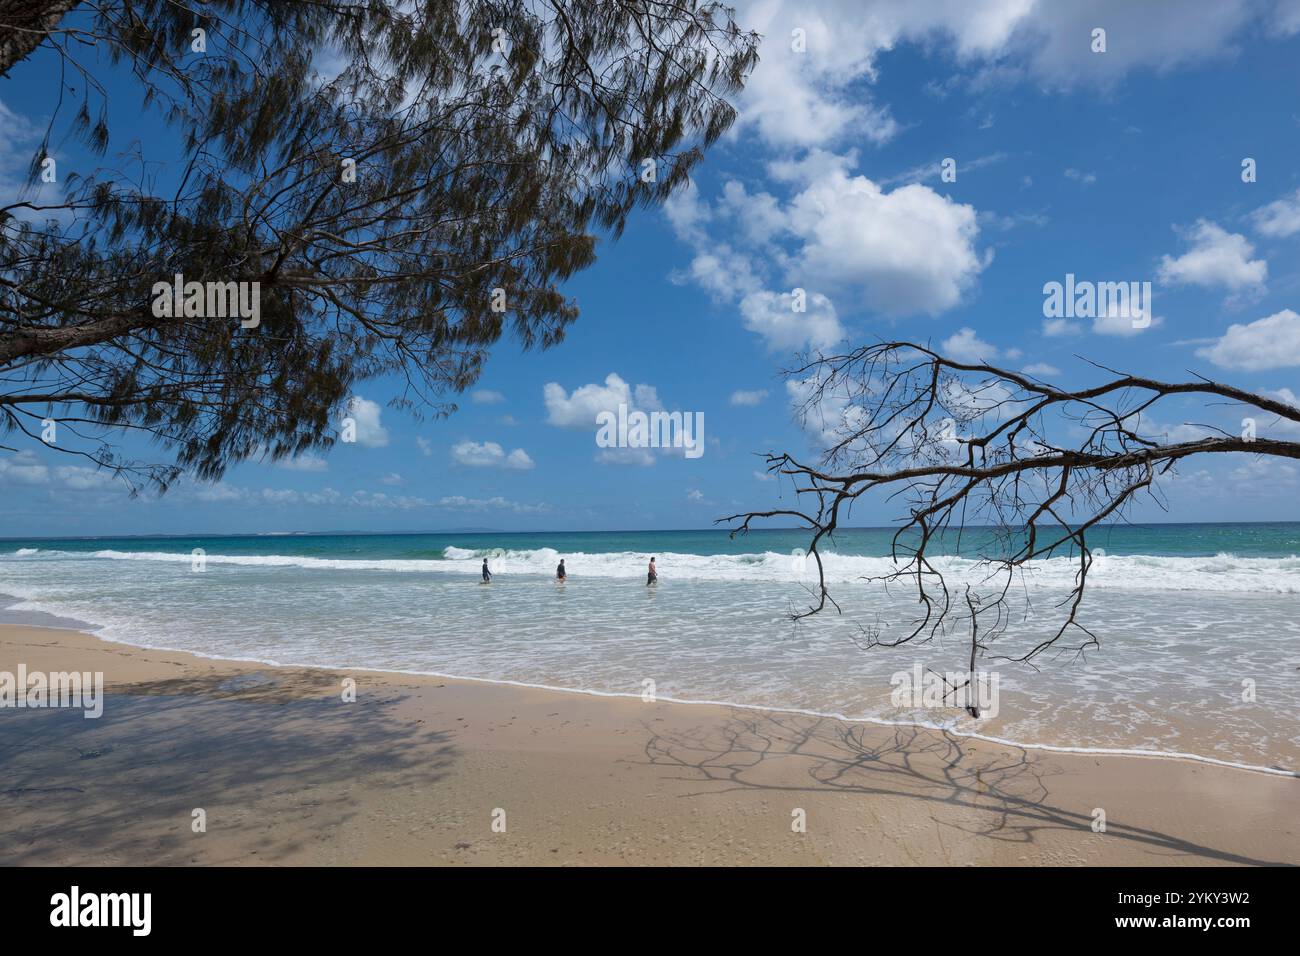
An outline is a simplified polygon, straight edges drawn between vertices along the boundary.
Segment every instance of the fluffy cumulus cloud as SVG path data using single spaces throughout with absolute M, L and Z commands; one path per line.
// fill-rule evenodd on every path
M 847 336 L 839 314 L 846 308 L 891 316 L 936 314 L 956 306 L 990 260 L 976 248 L 980 228 L 976 210 L 915 182 L 888 191 L 869 178 L 851 173 L 857 157 L 813 150 L 798 158 L 772 161 L 768 171 L 785 198 L 729 180 L 712 204 L 691 187 L 668 202 L 668 219 L 679 237 L 695 250 L 689 266 L 674 273 L 674 281 L 698 284 L 717 302 L 734 305 L 745 327 L 759 335 L 772 351 L 828 348 Z
M 776 292 L 761 289 L 742 298 L 739 307 L 745 328 L 760 335 L 771 350 L 790 351 L 809 346 L 819 349 L 827 348 L 844 338 L 844 332 L 831 301 L 824 294 L 804 292 L 802 297 L 793 292 Z
M 388 432 L 381 422 L 382 409 L 378 403 L 359 396 L 353 396 L 349 401 L 346 414 L 355 424 L 355 433 L 356 443 L 364 447 L 386 447 L 389 440 Z
M 626 405 L 628 414 L 635 412 L 649 413 L 667 410 L 660 400 L 655 387 L 647 384 L 631 385 L 616 373 L 611 372 L 602 383 L 590 383 L 576 387 L 571 393 L 558 383 L 547 383 L 542 391 L 549 424 L 559 427 L 590 431 L 595 438 L 597 431 L 597 416 L 606 412 L 618 416 L 619 405 Z M 680 456 L 685 453 L 682 447 L 666 445 L 656 448 L 632 447 L 599 448 L 594 459 L 601 464 L 652 466 L 661 456 Z M 692 412 L 684 412 L 688 418 Z
M 1223 336 L 1209 346 L 1198 349 L 1196 354 L 1223 368 L 1246 371 L 1251 371 L 1300 366 L 1300 316 L 1289 308 L 1249 323 L 1231 325 Z
M 521 448 L 515 449 L 507 454 L 500 444 L 493 442 L 477 442 L 465 440 L 454 444 L 451 449 L 451 458 L 456 464 L 472 467 L 495 467 L 516 470 L 527 470 L 534 467 L 534 463 L 528 454 Z
M 975 331 L 968 327 L 964 327 L 942 342 L 939 351 L 942 355 L 955 361 L 967 364 L 988 363 L 998 359 L 1001 353 L 998 348 L 979 339 Z
M 789 229 L 803 241 L 791 272 L 840 287 L 849 286 L 862 307 L 891 315 L 936 314 L 956 305 L 986 263 L 974 248 L 979 229 L 975 207 L 954 201 L 923 185 L 912 184 L 887 192 L 865 176 L 851 176 L 839 168 L 813 182 L 795 197 L 789 208 Z
M 620 403 L 630 410 L 651 411 L 663 409 L 655 387 L 644 384 L 630 385 L 617 374 L 612 372 L 605 379 L 603 384 L 592 383 L 579 386 L 570 393 L 559 383 L 547 383 L 542 391 L 549 424 L 559 427 L 596 430 L 596 415 L 606 411 L 617 414 Z
M 961 58 L 994 54 L 1005 45 L 1016 25 L 1033 6 L 1033 0 L 885 0 L 866 7 L 858 0 L 750 0 L 739 5 L 739 23 L 764 35 L 759 62 L 739 102 L 741 127 L 755 132 L 773 146 L 802 146 L 829 143 L 851 135 L 880 143 L 891 139 L 901 128 L 886 105 L 876 102 L 865 85 L 877 78 L 877 57 L 904 40 L 950 40 Z
M 1300 232 L 1300 189 L 1291 194 L 1255 210 L 1251 215 L 1256 231 L 1263 236 L 1271 238 L 1286 238 Z
M 1245 292 L 1262 289 L 1267 276 L 1267 263 L 1262 259 L 1253 259 L 1254 247 L 1243 235 L 1228 232 L 1216 224 L 1206 220 L 1199 220 L 1187 233 L 1185 237 L 1190 247 L 1183 255 L 1175 257 L 1166 255 L 1160 261 L 1158 277 L 1161 282 L 1170 285 L 1194 285 L 1209 288 L 1224 288 L 1234 292 Z
M 1300 32 L 1300 3 L 1290 0 L 1098 0 L 1084 4 L 1045 0 L 835 0 L 742 0 L 737 6 L 740 25 L 763 34 L 760 60 L 739 102 L 741 135 L 754 134 L 774 149 L 792 149 L 848 141 L 885 143 L 906 125 L 873 92 L 881 55 L 907 42 L 951 55 L 971 85 L 1029 81 L 1052 89 L 1112 87 L 1134 71 L 1162 72 L 1235 55 L 1238 39 L 1253 31 L 1276 39 Z M 1093 52 L 1092 31 L 1101 25 L 1106 31 L 1104 56 Z
M 1155 315 L 1141 317 L 1144 324 L 1136 324 L 1134 315 L 1112 305 L 1105 313 L 1095 316 L 1092 321 L 1092 330 L 1095 334 L 1122 337 L 1132 337 L 1152 328 L 1163 326 L 1163 317 Z

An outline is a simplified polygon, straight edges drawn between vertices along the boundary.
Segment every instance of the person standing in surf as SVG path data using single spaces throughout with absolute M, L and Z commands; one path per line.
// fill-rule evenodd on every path
M 557 581 L 562 582 L 566 580 L 566 572 L 564 559 L 560 559 L 559 565 L 557 566 L 556 573 L 556 577 Z
M 482 566 L 482 577 L 483 583 L 490 583 L 491 577 L 492 576 L 488 565 L 488 560 L 485 556 Z
M 657 573 L 655 561 L 656 560 L 653 556 L 649 561 L 647 581 L 647 586 L 657 584 Z

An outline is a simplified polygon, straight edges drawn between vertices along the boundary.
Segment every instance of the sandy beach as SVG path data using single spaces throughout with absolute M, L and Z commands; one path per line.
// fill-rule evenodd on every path
M 78 709 L 1 710 L 0 864 L 472 865 L 727 864 L 834 865 L 1187 865 L 1300 863 L 1300 780 L 1179 760 L 1028 751 L 934 732 L 722 707 L 609 698 L 418 676 L 273 667 L 116 645 L 76 631 L 0 626 L 0 671 L 103 671 L 106 695 L 102 718 L 86 719 Z M 356 702 L 344 701 L 344 678 L 356 680 Z M 194 810 L 204 811 L 207 832 L 193 832 Z M 1092 829 L 1097 808 L 1105 810 L 1105 833 Z

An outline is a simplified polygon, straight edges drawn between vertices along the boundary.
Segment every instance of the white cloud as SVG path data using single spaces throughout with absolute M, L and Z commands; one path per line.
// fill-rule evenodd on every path
M 405 484 L 405 479 L 398 473 L 394 472 L 384 476 L 379 479 L 380 483 L 389 486 L 399 486 Z
M 422 437 L 416 437 L 415 442 L 420 449 L 424 456 L 431 456 L 433 447 L 430 441 Z
M 979 339 L 974 330 L 968 327 L 963 327 L 943 342 L 938 351 L 947 358 L 965 364 L 991 363 L 997 359 L 1001 353 L 998 348 Z
M 431 502 L 421 497 L 415 496 L 390 495 L 384 492 L 371 492 L 360 489 L 347 498 L 348 503 L 367 508 L 386 510 L 414 510 L 432 507 Z M 332 504 L 334 495 L 331 489 L 326 489 L 327 494 L 321 495 L 306 494 L 302 497 L 305 504 Z
M 940 195 L 928 187 L 912 183 L 887 193 L 865 176 L 849 176 L 842 170 L 834 170 L 796 195 L 788 210 L 789 228 L 805 242 L 790 271 L 794 275 L 853 287 L 865 308 L 893 315 L 923 313 L 936 314 L 954 306 L 987 263 L 974 249 L 979 229 L 975 208 Z
M 326 460 L 318 456 L 306 454 L 291 458 L 287 458 L 276 462 L 276 467 L 290 471 L 321 472 L 328 470 L 328 466 Z
M 493 442 L 480 443 L 468 440 L 464 440 L 451 447 L 451 459 L 457 464 L 472 467 L 501 467 L 514 470 L 527 470 L 534 467 L 534 462 L 523 449 L 518 448 L 507 454 L 500 444 Z
M 349 400 L 347 414 L 356 424 L 356 443 L 366 447 L 386 447 L 389 440 L 388 432 L 381 424 L 382 409 L 379 404 L 359 396 L 354 396 Z
M 1278 0 L 1273 13 L 1272 27 L 1283 36 L 1290 36 L 1300 31 L 1300 0 Z
M 201 501 L 208 502 L 234 501 L 246 498 L 248 494 L 247 490 L 222 482 L 200 485 L 194 492 L 194 497 Z
M 477 389 L 471 395 L 472 401 L 477 404 L 498 404 L 503 403 L 507 400 L 504 395 L 498 391 L 487 389 Z
M 776 197 L 767 192 L 750 193 L 742 183 L 731 180 L 725 183 L 719 202 L 720 209 L 730 216 L 752 244 L 762 245 L 779 236 L 786 228 L 785 216 Z
M 1255 210 L 1251 215 L 1257 231 L 1262 235 L 1272 238 L 1285 238 L 1300 232 L 1300 189 L 1291 194 Z M 1296 6 L 1300 10 L 1300 2 Z
M 57 488 L 79 491 L 102 488 L 111 484 L 114 480 L 111 472 L 89 467 L 70 465 L 47 466 L 36 452 L 24 450 L 0 457 L 0 483 Z
M 699 191 L 694 181 L 689 181 L 685 186 L 672 193 L 663 204 L 663 210 L 675 234 L 687 241 L 700 242 L 706 238 L 704 226 L 711 218 L 710 208 L 701 199 Z
M 852 395 L 844 383 L 827 389 L 817 397 L 814 413 L 800 420 L 804 431 L 820 448 L 827 448 L 846 436 L 851 435 L 862 423 L 866 414 L 861 405 L 854 403 Z M 796 416 L 801 416 L 809 401 L 814 395 L 819 383 L 815 376 L 803 379 L 789 379 L 785 382 L 788 402 Z
M 711 243 L 708 250 L 697 253 L 693 259 L 686 274 L 676 274 L 672 277 L 679 282 L 689 279 L 704 289 L 718 302 L 732 301 L 759 286 L 760 282 L 749 257 L 725 243 Z
M 534 463 L 523 449 L 514 449 L 506 458 L 504 465 L 507 468 L 517 470 L 527 470 L 534 467 Z
M 1196 63 L 1233 55 L 1232 37 L 1246 26 L 1260 7 L 1251 0 L 1146 0 L 1140 4 L 1122 0 L 1095 0 L 1086 4 L 1059 3 L 1054 0 L 1037 0 L 1020 25 L 1012 47 L 1027 62 L 1027 71 L 1055 87 L 1092 86 L 1109 87 L 1136 70 L 1166 71 Z M 1100 25 L 1106 29 L 1106 53 L 1091 52 L 1091 31 Z
M 39 485 L 48 483 L 50 478 L 49 469 L 33 451 L 21 451 L 0 458 L 0 479 L 11 483 L 27 485 Z
M 1161 422 L 1144 413 L 1125 417 L 1123 424 L 1128 428 L 1143 437 L 1173 444 L 1196 441 L 1215 434 L 1214 429 L 1198 424 L 1185 422 L 1176 424 Z
M 1300 366 L 1300 316 L 1289 308 L 1247 324 L 1233 324 L 1219 340 L 1210 346 L 1198 349 L 1195 354 L 1221 367 L 1249 371 Z
M 805 311 L 794 311 L 794 294 L 765 291 L 752 292 L 741 300 L 739 307 L 746 328 L 760 335 L 771 350 L 797 350 L 806 346 L 818 349 L 830 347 L 845 338 L 845 332 L 838 320 L 834 306 L 826 296 L 819 293 L 804 293 Z
M 75 466 L 59 466 L 54 469 L 56 478 L 66 487 L 72 490 L 85 490 L 104 487 L 112 482 L 112 476 L 106 472 L 90 468 Z
M 1149 322 L 1143 326 L 1135 326 L 1133 316 L 1121 314 L 1121 310 L 1116 306 L 1112 306 L 1105 315 L 1099 315 L 1093 318 L 1092 331 L 1096 334 L 1123 337 L 1135 336 L 1148 329 L 1158 327 L 1163 324 L 1163 317 L 1151 315 Z
M 859 0 L 753 0 L 740 6 L 739 24 L 763 35 L 759 62 L 739 101 L 740 127 L 754 130 L 769 143 L 778 147 L 797 147 L 828 143 L 851 135 L 879 143 L 891 139 L 900 128 L 886 107 L 874 102 L 864 84 L 876 78 L 876 57 L 905 40 L 928 41 L 941 38 L 950 40 L 961 58 L 996 52 L 1034 0 L 942 0 L 920 4 L 909 0 L 885 0 L 865 9 Z M 803 31 L 804 52 L 794 49 L 794 30 Z
M 1044 319 L 1042 327 L 1043 335 L 1049 337 L 1063 337 L 1079 334 L 1082 330 L 1081 324 L 1062 318 Z
M 479 512 L 500 510 L 520 514 L 530 514 L 543 513 L 550 510 L 550 506 L 546 504 L 527 505 L 509 500 L 499 496 L 485 499 L 473 498 L 458 495 L 441 497 L 436 506 L 453 510 Z
M 599 464 L 626 465 L 641 466 L 646 467 L 654 465 L 656 460 L 650 450 L 637 447 L 628 447 L 626 448 L 610 448 L 602 449 L 596 454 L 595 459 Z
M 264 487 L 260 489 L 249 488 L 218 482 L 209 484 L 192 483 L 180 485 L 178 500 L 196 500 L 208 503 L 236 502 L 252 506 L 262 505 L 280 508 L 291 506 L 326 507 L 357 507 L 375 510 L 417 510 L 432 507 L 430 500 L 416 496 L 391 495 L 385 492 L 372 492 L 361 488 L 347 495 L 329 487 L 316 491 L 304 491 Z
M 41 148 L 43 127 L 9 108 L 0 100 L 0 206 L 21 200 L 39 206 L 59 203 L 63 199 L 59 185 L 40 181 L 28 184 L 27 175 L 33 158 Z M 71 217 L 67 210 L 47 210 L 19 207 L 8 211 L 16 219 L 32 222 L 44 222 L 50 220 L 68 221 Z M 63 167 L 56 165 L 57 183 L 65 182 Z M 57 164 L 59 157 L 54 155 Z
M 729 400 L 731 405 L 735 406 L 750 407 L 760 405 L 769 395 L 768 390 L 762 389 L 758 390 L 737 390 L 732 392 Z
M 1251 259 L 1255 247 L 1241 234 L 1229 233 L 1215 223 L 1201 219 L 1186 233 L 1192 247 L 1180 257 L 1162 256 L 1158 276 L 1164 284 L 1188 284 L 1206 287 L 1222 287 L 1234 291 L 1260 289 L 1267 278 L 1267 263 L 1261 259 Z
M 626 404 L 629 410 L 649 411 L 663 409 L 654 386 L 643 384 L 632 387 L 616 373 L 611 372 L 606 378 L 603 385 L 594 383 L 578 386 L 570 395 L 559 383 L 551 382 L 544 385 L 543 396 L 548 415 L 547 423 L 559 427 L 595 430 L 597 414 L 607 411 L 617 414 L 619 404 Z
M 1093 317 L 1090 330 L 1095 334 L 1108 336 L 1127 337 L 1135 336 L 1148 329 L 1160 327 L 1165 322 L 1161 316 L 1153 316 L 1145 326 L 1135 326 L 1133 316 L 1124 314 L 1118 306 L 1111 306 L 1106 314 Z M 1081 334 L 1085 329 L 1085 321 L 1062 318 L 1052 318 L 1043 320 L 1042 332 L 1045 337 L 1067 337 Z
M 1300 396 L 1287 387 L 1283 387 L 1278 389 L 1265 392 L 1286 404 L 1296 408 L 1300 408 Z
M 669 219 L 678 236 L 695 250 L 689 267 L 670 276 L 676 282 L 694 281 L 717 302 L 737 304 L 745 326 L 763 337 L 771 350 L 823 348 L 845 337 L 832 294 L 875 312 L 896 315 L 939 312 L 954 306 L 990 260 L 974 249 L 980 227 L 975 209 L 942 196 L 927 186 L 912 184 L 887 192 L 867 177 L 850 175 L 856 154 L 838 155 L 814 148 L 796 160 L 784 159 L 769 163 L 769 175 L 789 187 L 790 198 L 785 202 L 766 192 L 751 192 L 738 182 L 727 182 L 715 206 L 709 206 L 691 189 L 670 204 Z M 809 311 L 793 316 L 788 304 L 791 293 L 774 289 L 804 289 Z M 711 237 L 705 227 L 728 231 L 728 242 Z
M 1066 168 L 1063 175 L 1067 178 L 1085 185 L 1093 185 L 1097 180 L 1096 175 L 1090 172 L 1085 172 L 1072 168 Z
M 1259 423 L 1259 432 L 1271 435 L 1279 434 L 1289 436 L 1300 435 L 1300 423 L 1280 416 L 1270 416 L 1267 420 Z M 1272 390 L 1266 390 L 1262 393 L 1300 410 L 1300 396 L 1287 387 L 1283 387 Z
M 547 413 L 547 423 L 555 426 L 596 432 L 596 418 L 602 411 L 618 415 L 619 404 L 626 405 L 628 413 L 639 411 L 647 413 L 665 410 L 655 387 L 647 384 L 630 385 L 616 373 L 610 372 L 603 384 L 591 383 L 577 387 L 570 394 L 558 383 L 548 383 L 544 386 L 543 395 Z M 657 449 L 635 448 L 603 448 L 596 453 L 595 461 L 604 464 L 653 466 L 658 456 L 682 456 L 683 448 L 666 445 Z
M 960 79 L 976 91 L 997 83 L 1028 81 L 1054 89 L 1078 87 L 1109 88 L 1134 71 L 1163 72 L 1237 54 L 1237 38 L 1256 28 L 1265 34 L 1287 36 L 1300 30 L 1300 5 L 1294 0 L 1273 4 L 1251 0 L 1098 0 L 1087 3 L 1064 3 L 1059 0 L 871 0 L 747 0 L 738 4 L 738 23 L 763 35 L 759 62 L 739 101 L 739 129 L 752 131 L 778 150 L 828 144 L 851 138 L 879 143 L 894 137 L 903 126 L 869 89 L 877 78 L 880 55 L 909 42 L 946 54 L 973 73 Z M 1100 25 L 1107 29 L 1105 54 L 1091 51 L 1091 31 Z M 807 48 L 801 54 L 792 48 L 792 30 L 803 30 Z
M 901 173 L 876 180 L 882 188 L 923 182 L 940 179 L 942 168 L 942 159 L 937 158 L 909 169 Z M 963 160 L 957 164 L 958 172 L 963 175 L 976 170 L 1005 161 L 1008 157 L 1008 153 L 999 151 L 994 153 Z
M 1022 370 L 1025 374 L 1038 377 L 1049 378 L 1061 375 L 1061 372 L 1058 368 L 1046 363 L 1039 362 L 1027 365 Z

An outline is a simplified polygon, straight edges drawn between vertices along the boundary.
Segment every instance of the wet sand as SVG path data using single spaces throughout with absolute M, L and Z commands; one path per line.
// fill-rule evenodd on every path
M 273 667 L 121 646 L 73 631 L 0 624 L 0 671 L 101 671 L 106 685 L 103 717 L 87 720 L 79 709 L 0 709 L 0 864 L 481 865 L 687 864 L 1176 865 L 1300 863 L 1300 780 L 1173 759 L 1028 751 L 917 728 L 898 728 L 720 706 L 655 703 L 455 680 L 366 672 Z M 1105 811 L 1105 833 L 1092 829 L 1097 809 Z M 355 701 L 345 700 L 345 679 L 355 680 Z M 201 809 L 207 832 L 194 832 Z

